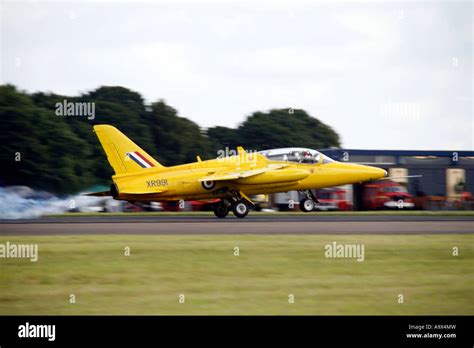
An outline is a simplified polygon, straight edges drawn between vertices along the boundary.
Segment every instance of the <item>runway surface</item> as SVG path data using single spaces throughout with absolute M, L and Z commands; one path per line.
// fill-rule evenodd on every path
M 438 216 L 319 216 L 315 215 L 301 216 L 278 215 L 264 216 L 249 216 L 244 219 L 238 219 L 232 216 L 223 219 L 207 216 L 104 216 L 89 217 L 83 216 L 47 217 L 29 220 L 13 220 L 0 222 L 0 236 L 21 235 L 96 235 L 101 234 L 122 235 L 126 234 L 137 235 L 145 234 L 168 235 L 177 235 L 210 234 L 221 235 L 254 234 L 258 235 L 273 234 L 443 234 L 461 233 L 466 234 L 474 234 L 474 217 Z

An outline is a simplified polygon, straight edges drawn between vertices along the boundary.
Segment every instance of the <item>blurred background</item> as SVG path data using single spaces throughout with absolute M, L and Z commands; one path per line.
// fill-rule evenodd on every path
M 391 176 L 424 175 L 420 178 L 401 179 L 320 190 L 317 210 L 421 209 L 434 210 L 473 210 L 474 172 L 472 93 L 472 2 L 392 2 L 374 3 L 285 1 L 253 3 L 243 1 L 218 3 L 146 2 L 137 6 L 132 2 L 20 2 L 1 3 L 0 130 L 0 209 L 3 218 L 19 218 L 66 211 L 116 211 L 207 210 L 212 202 L 154 203 L 140 206 L 108 199 L 86 198 L 79 194 L 108 188 L 112 172 L 92 129 L 93 124 L 113 124 L 166 166 L 194 161 L 198 154 L 204 159 L 216 158 L 220 151 L 241 145 L 251 151 L 288 147 L 316 149 L 336 160 L 375 165 L 387 169 Z M 257 209 L 267 211 L 298 210 L 299 193 L 292 192 L 257 198 Z M 95 118 L 58 116 L 56 104 L 66 102 L 94 103 Z

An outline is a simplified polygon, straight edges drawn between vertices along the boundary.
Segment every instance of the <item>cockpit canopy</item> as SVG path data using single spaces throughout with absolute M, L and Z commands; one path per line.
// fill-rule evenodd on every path
M 324 164 L 333 162 L 335 161 L 321 153 L 315 150 L 306 148 L 300 148 L 292 147 L 290 148 L 282 148 L 260 151 L 259 153 L 264 156 L 271 160 L 280 161 L 286 161 L 300 163 L 307 163 L 309 164 L 318 163 L 322 155 L 322 163 Z

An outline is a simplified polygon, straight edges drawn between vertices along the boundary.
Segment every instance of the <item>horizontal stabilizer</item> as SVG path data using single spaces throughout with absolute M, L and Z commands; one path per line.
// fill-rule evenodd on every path
M 121 194 L 138 195 L 146 195 L 163 193 L 164 192 L 168 190 L 166 189 L 156 189 L 152 191 L 138 190 L 121 190 L 120 192 Z M 112 195 L 111 191 L 104 191 L 100 192 L 97 192 L 82 194 L 86 196 L 104 197 L 108 196 L 112 196 Z
M 109 191 L 103 191 L 101 192 L 97 192 L 82 194 L 85 196 L 93 196 L 97 197 L 112 196 L 111 192 Z

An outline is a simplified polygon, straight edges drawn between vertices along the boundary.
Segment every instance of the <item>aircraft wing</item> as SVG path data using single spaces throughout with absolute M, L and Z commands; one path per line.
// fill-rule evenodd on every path
M 237 171 L 239 170 L 216 172 L 199 179 L 200 182 L 207 181 L 219 181 L 234 180 L 254 176 L 266 172 L 270 170 L 275 170 L 283 168 L 288 166 L 288 164 L 271 164 L 263 168 L 249 170 L 245 170 Z

